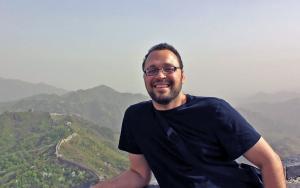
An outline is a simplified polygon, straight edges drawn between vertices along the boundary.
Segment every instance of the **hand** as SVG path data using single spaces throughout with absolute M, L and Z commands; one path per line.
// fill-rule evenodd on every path
M 96 184 L 91 186 L 90 188 L 109 188 L 109 183 L 107 182 L 99 182 Z
M 98 182 L 97 184 L 89 186 L 91 187 L 89 188 L 102 188 L 103 187 L 104 188 L 103 184 L 101 183 L 103 182 Z

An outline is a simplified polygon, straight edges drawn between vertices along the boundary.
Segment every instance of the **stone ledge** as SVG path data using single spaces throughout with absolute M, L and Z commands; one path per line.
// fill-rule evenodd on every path
M 294 155 L 296 156 L 291 156 L 284 159 L 283 162 L 285 168 L 286 176 L 287 180 L 294 179 L 298 177 L 300 177 L 300 155 Z

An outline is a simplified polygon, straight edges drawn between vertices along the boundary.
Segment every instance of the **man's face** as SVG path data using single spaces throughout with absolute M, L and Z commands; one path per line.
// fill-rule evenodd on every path
M 178 96 L 181 91 L 182 85 L 184 78 L 183 73 L 181 69 L 178 69 L 173 73 L 170 74 L 162 72 L 164 71 L 160 68 L 171 66 L 180 67 L 180 65 L 176 56 L 174 53 L 168 50 L 158 50 L 150 53 L 145 63 L 144 70 L 155 68 L 160 69 L 159 74 L 152 76 L 148 76 L 144 73 L 144 80 L 146 88 L 152 100 L 159 104 L 165 105 L 170 103 L 174 99 Z

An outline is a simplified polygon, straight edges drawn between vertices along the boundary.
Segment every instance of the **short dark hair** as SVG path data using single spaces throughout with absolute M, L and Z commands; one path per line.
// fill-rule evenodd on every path
M 183 66 L 183 65 L 181 57 L 178 51 L 171 45 L 167 43 L 162 43 L 155 45 L 149 49 L 147 54 L 145 56 L 143 60 L 142 67 L 143 71 L 144 69 L 145 63 L 150 53 L 154 51 L 161 50 L 169 50 L 175 54 L 179 62 L 179 65 L 182 70 Z

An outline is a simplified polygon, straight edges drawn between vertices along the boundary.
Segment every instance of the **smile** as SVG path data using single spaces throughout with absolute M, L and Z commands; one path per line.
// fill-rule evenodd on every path
M 168 81 L 157 81 L 159 82 L 154 82 L 153 85 L 154 88 L 166 88 L 170 87 L 171 83 Z
M 154 87 L 157 88 L 166 88 L 170 86 L 169 84 L 155 84 Z

